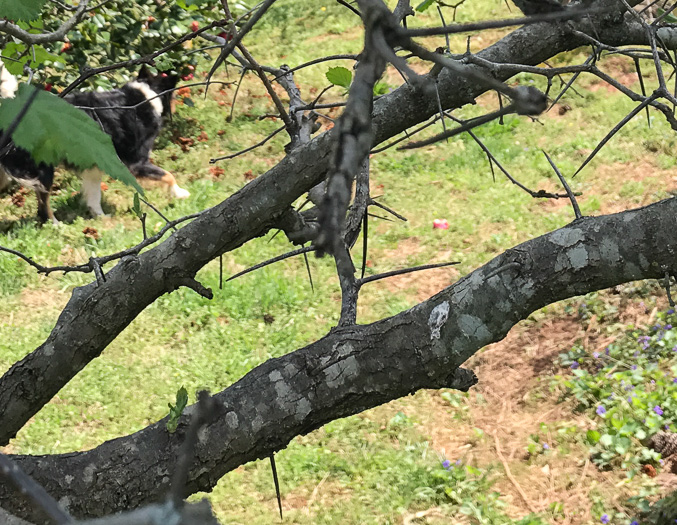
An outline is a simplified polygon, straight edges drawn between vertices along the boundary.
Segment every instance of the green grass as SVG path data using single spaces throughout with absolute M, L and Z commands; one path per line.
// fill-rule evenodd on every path
M 338 320 L 340 292 L 331 260 L 309 257 L 317 292 L 310 291 L 302 258 L 279 263 L 218 288 L 218 262 L 211 262 L 197 277 L 216 292 L 211 302 L 184 288 L 161 298 L 145 310 L 110 346 L 36 415 L 11 444 L 11 451 L 40 454 L 78 450 L 139 429 L 165 415 L 180 385 L 187 388 L 193 402 L 196 389 L 222 390 L 266 359 L 293 351 L 324 335 Z M 574 216 L 568 204 L 554 206 L 531 198 L 497 172 L 494 181 L 484 152 L 466 135 L 444 143 L 409 152 L 388 151 L 372 157 L 372 193 L 409 219 L 406 223 L 372 219 L 367 272 L 372 273 L 435 261 L 458 260 L 461 276 L 510 247 L 568 223 Z M 457 515 L 463 506 L 444 491 L 449 486 L 465 487 L 463 502 L 489 494 L 480 506 L 487 523 L 510 523 L 482 475 L 469 473 L 463 483 L 445 480 L 441 455 L 409 419 L 374 411 L 332 423 L 308 436 L 298 438 L 276 456 L 289 523 L 400 523 L 403 515 L 437 506 L 445 517 Z M 282 158 L 286 137 L 281 133 L 258 151 L 217 164 L 225 173 L 212 172 L 208 159 L 237 151 L 264 138 L 281 123 L 259 117 L 273 112 L 273 106 L 252 74 L 245 77 L 231 123 L 227 121 L 235 88 L 213 86 L 205 99 L 197 90 L 190 96 L 195 106 L 182 105 L 161 138 L 154 156 L 158 164 L 173 172 L 192 197 L 173 203 L 161 189 L 150 187 L 147 196 L 171 219 L 217 204 L 246 183 L 245 174 L 260 175 Z M 544 115 L 538 123 L 516 116 L 478 128 L 477 135 L 518 180 L 532 189 L 562 190 L 540 149 L 546 149 L 568 179 L 600 139 L 634 106 L 616 93 L 579 91 L 584 95 L 564 98 L 571 110 L 561 116 Z M 28 194 L 23 208 L 12 204 L 10 195 L 0 196 L 0 244 L 24 252 L 43 264 L 71 264 L 128 247 L 142 240 L 140 224 L 131 213 L 132 191 L 110 180 L 103 207 L 112 217 L 89 220 L 77 194 L 81 183 L 73 174 L 63 173 L 52 203 L 63 225 L 36 227 L 34 195 Z M 294 1 L 276 3 L 247 44 L 261 63 L 293 66 L 323 53 L 359 53 L 362 35 L 355 16 L 334 2 Z M 0 254 L 0 370 L 5 370 L 45 340 L 74 287 L 92 281 L 89 274 L 41 276 L 14 256 Z M 617 200 L 638 205 L 655 180 L 626 180 L 612 169 L 604 175 L 604 166 L 634 166 L 640 157 L 660 171 L 674 167 L 674 140 L 662 118 L 655 118 L 650 132 L 642 114 L 627 125 L 583 172 L 570 182 L 574 190 L 584 192 L 580 200 L 583 213 L 599 214 Z M 226 475 L 210 497 L 223 523 L 272 523 L 277 512 L 268 462 L 255 462 Z M 368 322 L 395 314 L 417 303 L 417 284 L 428 279 L 423 273 L 406 288 L 391 288 L 384 282 L 364 288 L 360 301 L 360 322 Z M 223 257 L 227 276 L 291 248 L 282 235 L 268 235 Z M 325 70 L 344 62 L 316 65 L 295 75 L 307 100 L 326 86 Z M 460 8 L 457 21 L 508 14 L 502 1 L 487 0 Z M 496 105 L 494 95 L 455 112 L 462 119 L 480 115 Z M 423 25 L 437 19 L 433 9 L 415 18 L 411 25 Z M 171 138 L 193 138 L 195 144 L 185 153 Z M 448 218 L 450 230 L 431 229 L 434 218 Z M 148 227 L 155 232 L 163 221 L 149 210 Z M 464 36 L 452 40 L 453 50 L 465 50 Z M 95 228 L 101 237 L 95 241 L 82 232 L 87 227 Z M 542 80 L 523 75 L 518 80 L 544 87 Z M 328 99 L 339 100 L 341 91 L 333 88 Z M 427 46 L 440 45 L 444 39 L 427 39 Z M 420 135 L 427 136 L 442 130 L 438 126 Z M 425 411 L 425 405 L 417 399 L 413 405 Z M 448 276 L 439 286 L 452 284 Z M 650 197 L 666 195 L 661 189 Z

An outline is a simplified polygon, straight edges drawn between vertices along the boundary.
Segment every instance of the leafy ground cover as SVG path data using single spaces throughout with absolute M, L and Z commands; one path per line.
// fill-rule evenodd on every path
M 480 385 L 467 395 L 446 391 L 421 392 L 295 439 L 277 458 L 286 523 L 507 523 L 629 523 L 638 506 L 672 481 L 641 440 L 672 421 L 675 413 L 673 346 L 675 317 L 649 286 L 627 286 L 615 293 L 605 293 L 546 308 L 513 330 L 505 340 L 484 350 L 468 364 L 480 376 Z M 32 419 L 5 451 L 28 453 L 54 453 L 92 447 L 108 439 L 134 431 L 164 416 L 179 387 L 186 386 L 192 403 L 196 389 L 221 390 L 265 360 L 291 351 L 323 335 L 337 320 L 339 289 L 329 259 L 310 259 L 316 291 L 310 291 L 302 259 L 283 262 L 219 287 L 218 262 L 210 264 L 197 277 L 217 292 L 210 302 L 184 289 L 164 297 L 145 310 L 122 335 Z M 412 152 L 389 151 L 372 156 L 372 192 L 409 219 L 406 223 L 373 220 L 366 271 L 375 272 L 430 262 L 460 260 L 457 267 L 401 276 L 368 286 L 361 295 L 358 321 L 369 322 L 396 313 L 427 298 L 507 248 L 567 223 L 574 217 L 567 201 L 536 201 L 498 175 L 493 180 L 486 157 L 472 139 L 464 136 Z M 173 219 L 215 204 L 275 164 L 283 155 L 284 138 L 281 133 L 256 152 L 211 165 L 210 158 L 230 154 L 259 141 L 278 127 L 268 95 L 253 76 L 246 75 L 233 109 L 234 85 L 182 91 L 177 115 L 164 131 L 155 154 L 157 163 L 174 173 L 192 193 L 187 201 L 171 202 L 160 189 L 148 187 L 150 200 Z M 565 175 L 571 174 L 605 134 L 631 109 L 630 102 L 587 77 L 577 91 L 536 122 L 513 116 L 477 129 L 477 135 L 519 180 L 533 189 L 560 190 L 541 150 L 546 149 Z M 143 238 L 130 189 L 109 180 L 103 199 L 108 218 L 88 219 L 79 198 L 79 178 L 64 171 L 59 177 L 52 205 L 63 225 L 36 227 L 34 195 L 18 188 L 0 197 L 0 242 L 48 264 L 74 263 L 130 246 Z M 571 184 L 585 214 L 610 213 L 664 196 L 674 187 L 674 139 L 665 122 L 656 117 L 650 131 L 638 115 Z M 0 262 L 0 368 L 2 372 L 45 340 L 74 287 L 90 281 L 91 275 L 39 276 L 15 257 L 1 255 Z M 322 53 L 359 53 L 361 34 L 356 17 L 338 5 L 298 0 L 276 4 L 248 45 L 262 63 L 297 65 Z M 256 462 L 227 474 L 210 497 L 223 523 L 274 523 L 277 511 L 268 462 Z M 223 257 L 226 276 L 290 248 L 282 237 L 269 234 Z M 308 99 L 327 86 L 326 72 L 333 64 L 316 65 L 295 75 Z M 458 10 L 458 20 L 509 15 L 504 3 L 488 0 Z M 629 85 L 638 82 L 631 64 L 612 57 L 600 65 Z M 457 112 L 464 119 L 498 107 L 493 95 Z M 391 89 L 402 83 L 396 71 L 389 69 L 382 81 Z M 470 37 L 475 50 L 501 33 Z M 157 231 L 164 221 L 149 211 L 148 230 Z M 449 230 L 432 230 L 434 218 L 448 218 Z M 465 51 L 464 37 L 451 41 L 453 50 Z M 540 80 L 523 74 L 515 81 L 540 85 Z M 344 90 L 333 87 L 328 100 L 342 99 Z M 647 463 L 661 472 L 655 479 L 644 473 Z M 428 12 L 412 22 L 416 26 L 435 16 Z M 219 79 L 232 82 L 240 76 L 233 70 Z M 442 38 L 425 42 L 433 48 L 444 43 Z M 325 118 L 322 132 L 332 126 Z

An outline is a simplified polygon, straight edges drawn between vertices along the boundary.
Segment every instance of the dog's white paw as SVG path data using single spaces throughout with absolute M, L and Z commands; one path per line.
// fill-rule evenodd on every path
M 189 197 L 190 196 L 190 192 L 180 187 L 176 184 L 175 184 L 171 187 L 170 192 L 171 196 L 178 199 L 184 199 Z

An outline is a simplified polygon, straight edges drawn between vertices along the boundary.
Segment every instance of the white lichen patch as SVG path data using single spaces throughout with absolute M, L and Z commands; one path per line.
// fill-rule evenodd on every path
M 269 378 L 271 382 L 275 382 L 279 381 L 284 378 L 283 377 L 281 373 L 277 370 L 274 370 L 269 374 Z
M 239 424 L 239 420 L 237 415 L 235 412 L 231 411 L 227 413 L 225 417 L 226 423 L 229 427 L 234 429 L 238 428 Z
M 440 338 L 440 332 L 443 325 L 447 321 L 450 309 L 448 301 L 445 301 L 433 308 L 430 314 L 428 322 L 429 328 L 431 333 L 430 338 L 431 340 Z
M 601 258 L 605 261 L 612 263 L 616 262 L 620 259 L 620 255 L 619 248 L 617 243 L 610 239 L 605 238 L 600 244 L 599 249 Z
M 589 257 L 588 252 L 586 247 L 582 246 L 578 246 L 567 250 L 567 256 L 571 265 L 572 269 L 579 269 L 584 268 L 588 265 L 589 261 Z
M 346 379 L 356 374 L 359 369 L 359 365 L 355 356 L 350 356 L 345 359 L 341 360 L 325 369 L 326 383 L 329 388 L 335 388 L 345 384 Z
M 303 420 L 311 411 L 311 405 L 308 399 L 304 397 L 299 400 L 296 405 L 295 416 L 295 420 L 299 421 Z
M 294 392 L 286 381 L 277 381 L 275 384 L 275 389 L 278 399 L 285 400 Z
M 482 341 L 490 340 L 491 336 L 491 333 L 480 318 L 467 314 L 463 314 L 459 316 L 458 323 L 458 327 L 462 334 L 477 340 Z
M 563 228 L 552 233 L 549 238 L 551 242 L 559 246 L 565 247 L 569 247 L 584 240 L 584 235 L 582 230 L 578 228 Z
M 94 481 L 94 474 L 96 470 L 96 466 L 93 464 L 88 464 L 83 470 L 82 476 L 85 483 L 90 484 Z

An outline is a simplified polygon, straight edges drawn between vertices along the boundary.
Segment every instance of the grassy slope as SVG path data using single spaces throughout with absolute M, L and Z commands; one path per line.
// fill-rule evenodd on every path
M 104 440 L 131 432 L 165 415 L 177 388 L 221 390 L 266 359 L 292 351 L 323 335 L 337 320 L 339 293 L 330 260 L 310 258 L 317 292 L 309 290 L 302 259 L 281 263 L 229 284 L 209 302 L 184 289 L 162 298 L 146 310 L 105 352 L 70 383 L 22 430 L 7 450 L 30 453 L 62 452 L 96 446 Z M 372 221 L 368 271 L 375 272 L 433 261 L 461 260 L 459 267 L 372 284 L 360 300 L 360 321 L 366 322 L 399 312 L 439 290 L 508 247 L 567 223 L 573 215 L 567 203 L 535 201 L 499 176 L 493 181 L 484 154 L 469 138 L 463 137 L 414 152 L 389 151 L 373 157 L 373 192 L 410 220 L 406 223 Z M 287 511 L 285 521 L 299 523 L 398 523 L 411 512 L 434 509 L 422 518 L 434 522 L 457 511 L 440 492 L 436 472 L 444 453 L 436 434 L 477 434 L 467 399 L 456 408 L 431 391 L 330 425 L 308 436 L 297 439 L 277 458 Z M 159 189 L 150 189 L 150 198 L 172 218 L 215 204 L 244 184 L 248 170 L 257 176 L 280 159 L 285 141 L 281 135 L 254 153 L 221 163 L 225 174 L 211 172 L 207 159 L 254 144 L 280 124 L 256 117 L 272 112 L 272 104 L 254 78 L 246 77 L 231 123 L 225 122 L 234 89 L 212 90 L 206 100 L 194 93 L 195 109 L 182 105 L 173 127 L 179 135 L 197 138 L 203 130 L 209 138 L 184 152 L 166 136 L 155 156 L 160 165 L 174 171 L 193 195 L 186 201 L 171 203 Z M 560 116 L 555 110 L 536 122 L 514 117 L 481 128 L 477 133 L 518 180 L 533 188 L 554 190 L 559 187 L 540 150 L 547 149 L 564 173 L 570 175 L 598 141 L 632 106 L 624 97 L 596 88 L 565 100 L 571 109 Z M 27 195 L 25 207 L 14 206 L 9 195 L 0 197 L 2 244 L 22 251 L 43 262 L 72 263 L 129 246 L 141 238 L 139 223 L 130 216 L 131 192 L 113 182 L 105 195 L 110 218 L 86 220 L 76 195 L 80 181 L 67 174 L 60 178 L 53 204 L 63 226 L 36 228 L 34 196 Z M 675 165 L 668 127 L 657 117 L 649 134 L 645 120 L 637 117 L 572 184 L 587 215 L 613 211 L 664 196 L 666 172 Z M 333 4 L 298 0 L 277 4 L 249 45 L 262 63 L 295 65 L 320 54 L 359 52 L 361 35 L 355 16 Z M 4 370 L 46 338 L 73 287 L 89 281 L 90 275 L 41 277 L 11 256 L 0 256 L 0 369 Z M 254 463 L 225 476 L 211 497 L 223 523 L 269 523 L 275 520 L 274 494 L 267 463 Z M 281 236 L 256 240 L 223 259 L 227 275 L 289 248 Z M 509 15 L 503 3 L 488 0 L 459 9 L 457 20 Z M 325 86 L 326 65 L 317 65 L 296 75 L 306 97 Z M 486 96 L 477 105 L 457 111 L 462 118 L 480 114 L 495 106 L 494 96 Z M 212 263 L 198 276 L 205 285 L 218 288 L 218 263 Z M 515 517 L 527 514 L 520 497 L 508 498 L 508 514 Z M 628 83 L 633 81 L 626 64 L 614 59 L 608 66 Z M 446 231 L 430 229 L 433 218 L 447 218 L 452 226 Z M 100 236 L 97 241 L 82 234 L 85 227 L 94 227 Z M 394 87 L 402 80 L 391 70 L 384 79 Z M 469 461 L 484 465 L 498 461 L 471 455 Z M 462 36 L 451 43 L 455 51 L 465 49 Z M 483 46 L 479 37 L 472 37 L 473 49 Z M 151 212 L 150 227 L 162 224 Z M 510 493 L 510 484 L 499 482 L 502 491 Z M 431 38 L 427 44 L 433 48 L 442 42 Z M 541 81 L 522 76 L 520 82 Z M 267 36 L 260 44 L 256 35 Z

